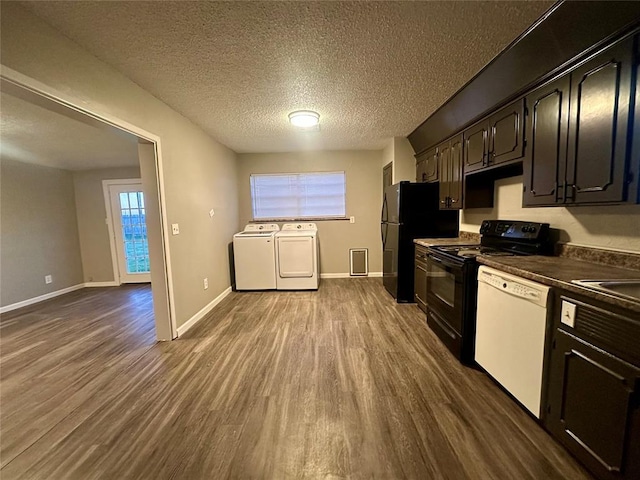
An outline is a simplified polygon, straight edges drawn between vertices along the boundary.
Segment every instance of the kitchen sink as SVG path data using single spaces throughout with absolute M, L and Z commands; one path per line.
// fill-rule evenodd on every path
M 572 283 L 591 288 L 607 293 L 625 297 L 635 300 L 640 300 L 640 279 L 631 279 L 617 280 L 573 280 Z

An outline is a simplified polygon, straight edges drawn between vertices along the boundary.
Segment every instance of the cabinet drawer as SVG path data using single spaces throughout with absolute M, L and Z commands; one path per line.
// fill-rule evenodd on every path
M 575 315 L 572 327 L 566 319 L 560 318 L 560 328 L 587 340 L 597 346 L 615 354 L 625 360 L 640 366 L 640 321 L 602 309 L 593 305 L 589 305 L 568 296 L 561 296 L 560 315 L 563 310 L 562 305 L 572 310 L 575 304 Z

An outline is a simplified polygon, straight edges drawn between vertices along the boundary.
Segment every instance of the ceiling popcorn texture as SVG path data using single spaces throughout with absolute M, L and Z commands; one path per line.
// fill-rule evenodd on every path
M 382 149 L 391 136 L 406 136 L 537 19 L 554 3 L 549 1 L 349 2 L 153 2 L 135 1 L 113 2 L 55 2 L 23 2 L 31 11 L 201 127 L 219 141 L 238 152 L 278 152 L 303 150 Z M 287 113 L 305 108 L 320 113 L 320 130 L 302 133 L 289 124 Z
M 0 156 L 5 159 L 70 170 L 82 170 L 114 167 L 139 166 L 137 137 L 126 133 L 116 133 L 111 129 L 95 127 L 5 93 L 0 93 L 0 102 L 2 113 L 0 117 Z

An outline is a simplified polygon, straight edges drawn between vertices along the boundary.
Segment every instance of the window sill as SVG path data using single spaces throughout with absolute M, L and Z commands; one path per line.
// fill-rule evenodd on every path
M 338 221 L 348 221 L 351 219 L 348 217 L 320 217 L 314 218 L 307 217 L 303 218 L 285 218 L 263 219 L 253 219 L 249 222 L 254 223 L 283 223 L 294 222 L 298 223 L 309 222 Z

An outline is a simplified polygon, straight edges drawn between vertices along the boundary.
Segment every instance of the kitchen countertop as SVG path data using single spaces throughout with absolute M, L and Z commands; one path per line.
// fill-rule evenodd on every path
M 571 283 L 572 280 L 592 279 L 596 280 L 619 279 L 640 279 L 640 271 L 589 262 L 563 257 L 529 256 L 493 257 L 480 255 L 476 258 L 479 263 L 518 276 L 550 286 L 559 288 L 604 302 L 619 306 L 628 310 L 640 313 L 640 302 L 595 290 Z
M 471 245 L 479 243 L 472 240 L 468 238 L 455 237 L 453 238 L 428 238 L 414 239 L 414 243 L 422 246 L 427 247 L 438 245 Z

